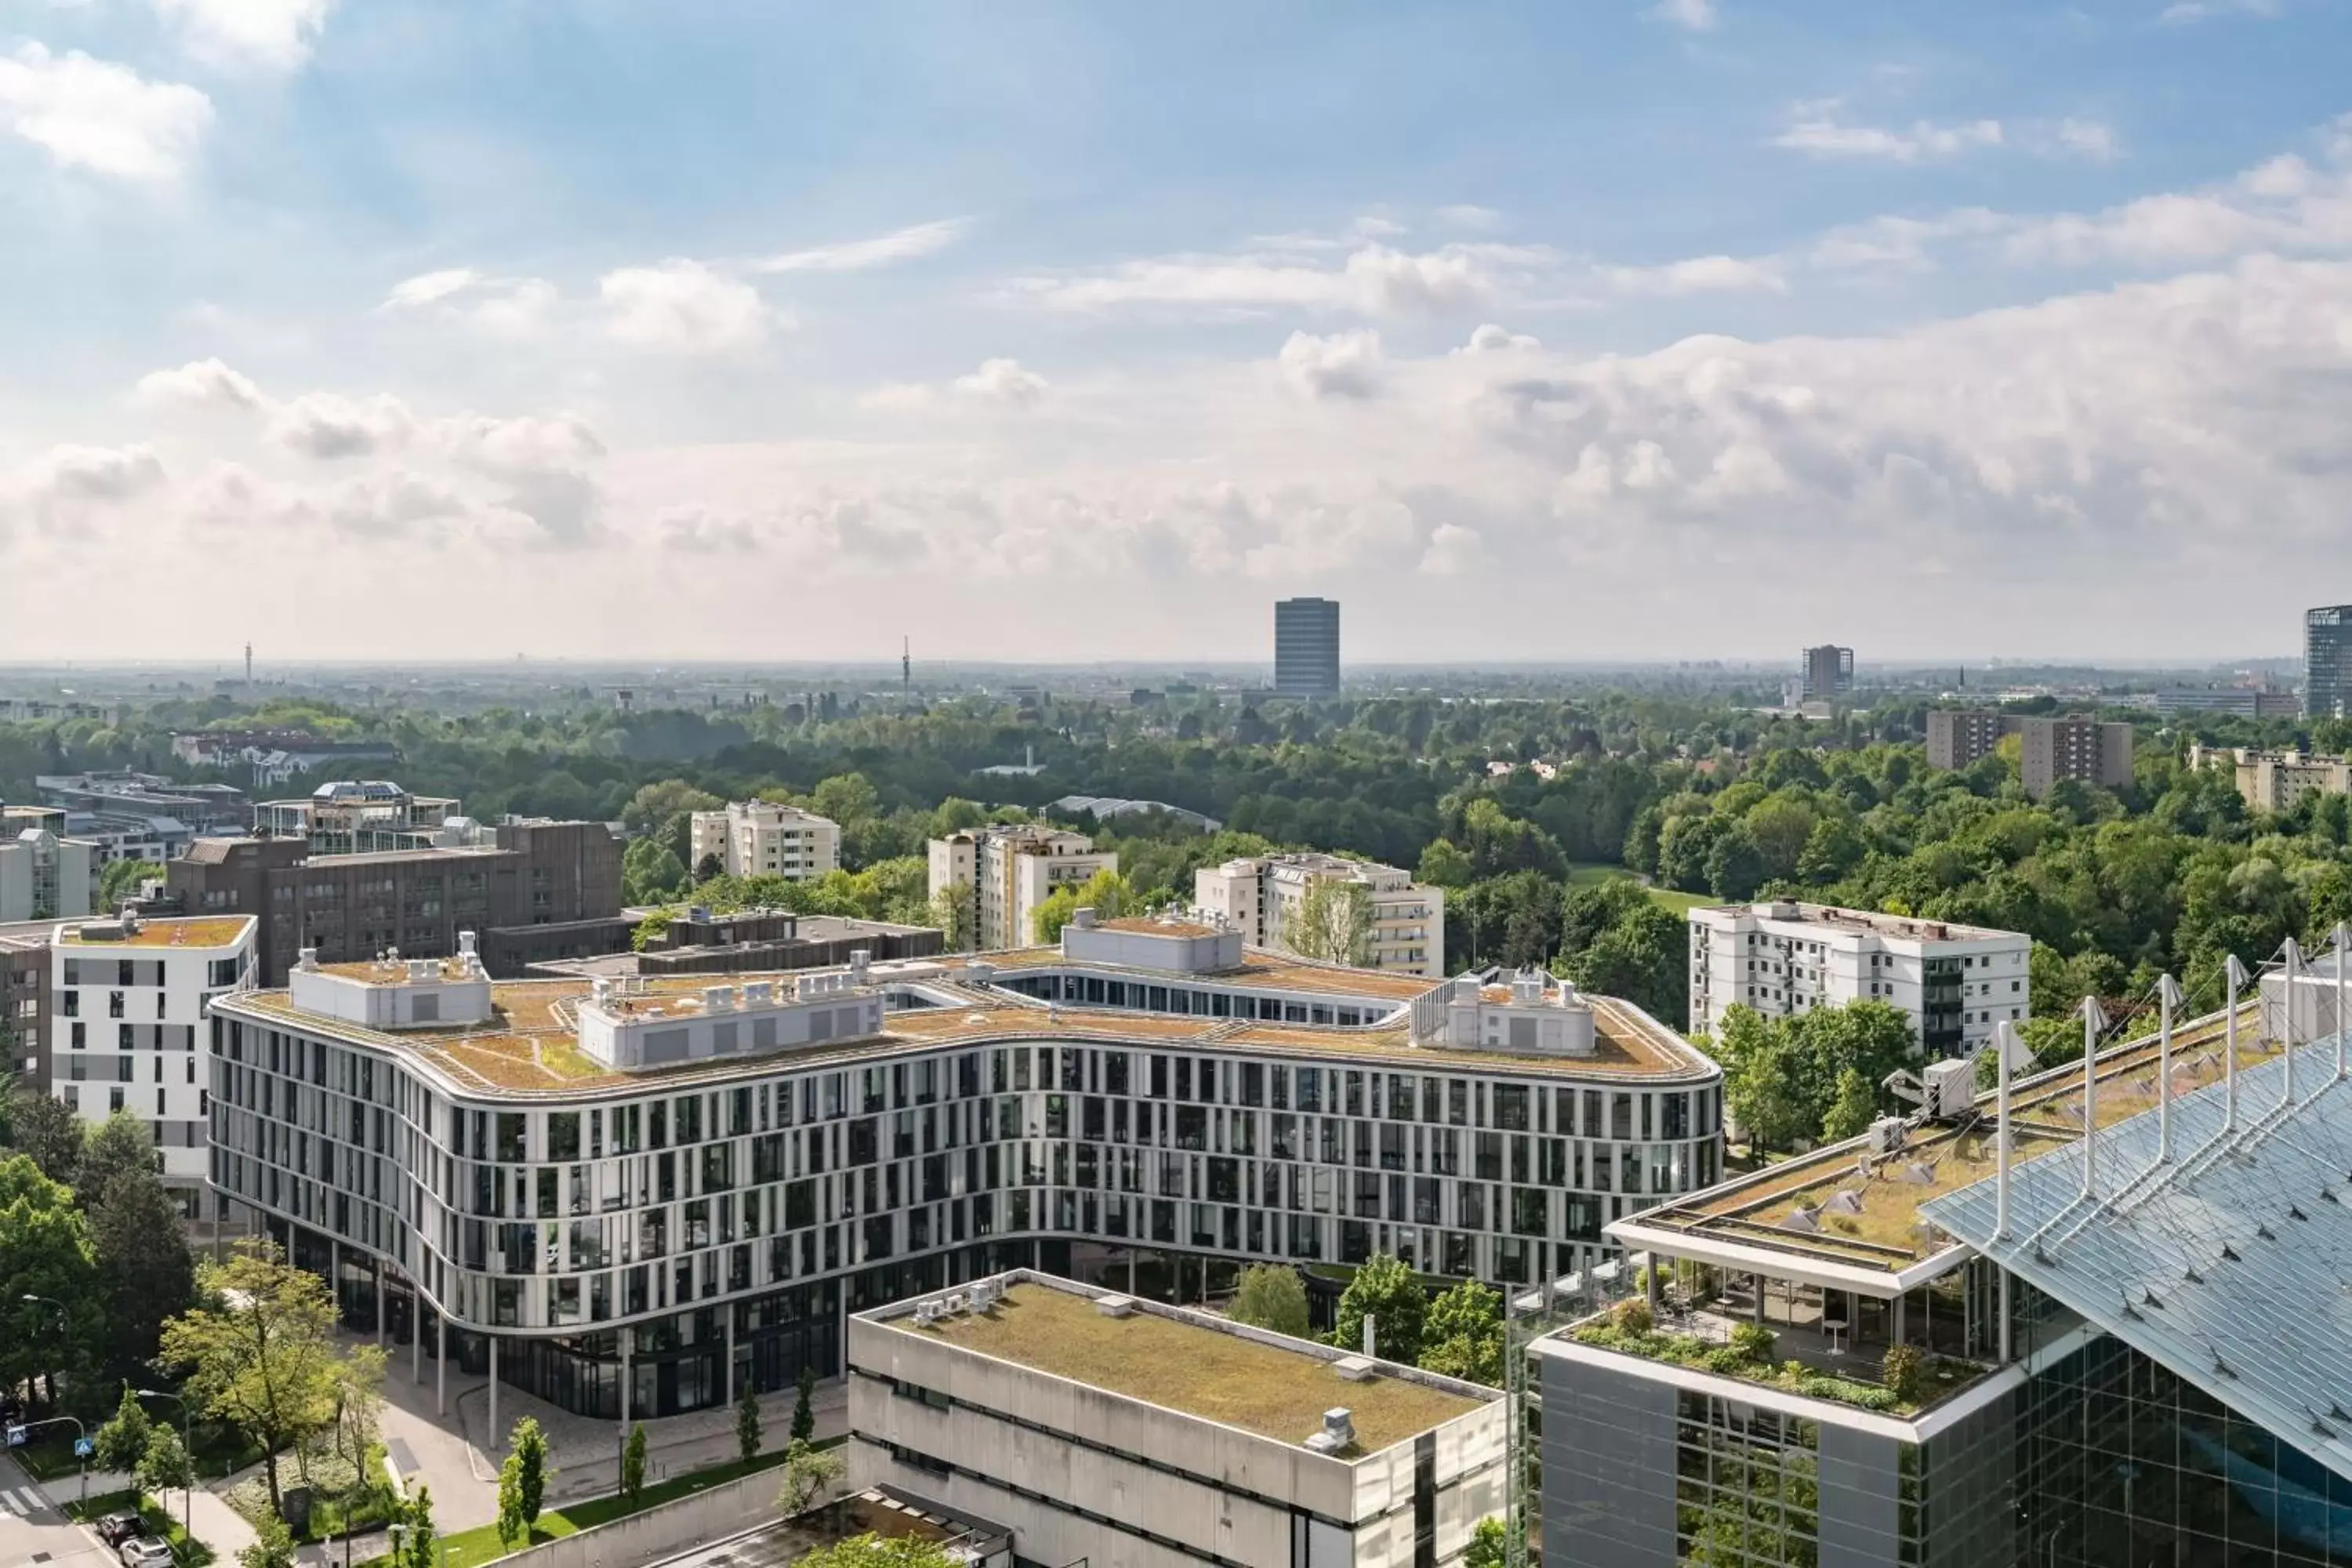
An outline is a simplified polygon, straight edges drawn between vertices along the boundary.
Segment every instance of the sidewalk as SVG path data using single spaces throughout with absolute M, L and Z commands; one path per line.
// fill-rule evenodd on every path
M 167 1509 L 174 1519 L 187 1521 L 193 1536 L 213 1548 L 217 1561 L 227 1564 L 257 1538 L 251 1526 L 207 1485 L 196 1488 L 192 1495 L 172 1492 L 154 1494 L 159 1504 Z M 36 1484 L 53 1508 L 75 1503 L 84 1495 L 79 1473 Z M 112 1491 L 131 1489 L 135 1483 L 131 1476 L 92 1470 L 88 1477 L 88 1496 L 96 1497 Z M 233 1487 L 235 1479 L 217 1484 Z

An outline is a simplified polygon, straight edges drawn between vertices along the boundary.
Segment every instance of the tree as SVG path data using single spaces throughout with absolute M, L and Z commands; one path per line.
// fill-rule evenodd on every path
M 1474 879 L 1474 870 L 1469 856 L 1448 839 L 1441 837 L 1431 842 L 1423 851 L 1418 864 L 1416 880 L 1451 889 L 1466 886 Z
M 1840 1142 L 1868 1131 L 1878 1111 L 1877 1094 L 1868 1080 L 1855 1068 L 1848 1067 L 1841 1070 L 1836 1080 L 1837 1097 L 1822 1123 L 1822 1137 L 1824 1142 Z
M 405 1504 L 400 1508 L 394 1522 L 403 1529 L 388 1568 L 439 1568 L 431 1501 L 427 1486 L 420 1479 L 415 1482 Z
M 761 1413 L 758 1399 L 749 1379 L 744 1379 L 736 1406 L 736 1431 L 740 1459 L 747 1465 L 759 1455 L 761 1444 Z
M 194 1483 L 193 1461 L 177 1430 L 167 1425 L 158 1425 L 152 1432 L 133 1472 L 139 1489 L 151 1492 L 189 1489 Z
M 969 882 L 955 881 L 939 890 L 929 901 L 929 920 L 942 931 L 942 951 L 951 952 L 968 952 L 977 941 L 976 923 Z
M 846 830 L 877 814 L 881 803 L 874 784 L 861 773 L 853 772 L 829 777 L 820 782 L 811 793 L 810 809 Z
M 778 1498 L 779 1510 L 788 1518 L 799 1515 L 817 1504 L 845 1473 L 845 1462 L 834 1450 L 818 1448 L 804 1440 L 793 1439 L 788 1446 L 782 1469 L 782 1483 Z
M 265 1517 L 255 1525 L 256 1540 L 238 1553 L 239 1568 L 295 1568 L 298 1562 L 295 1544 L 285 1524 L 273 1513 Z
M 1500 1386 L 1503 1375 L 1504 1335 L 1501 1298 L 1496 1292 L 1474 1280 L 1466 1280 L 1439 1294 L 1429 1304 L 1423 1329 L 1423 1348 L 1417 1363 L 1424 1369 L 1492 1386 Z
M 132 1474 L 145 1453 L 153 1430 L 150 1418 L 128 1384 L 124 1383 L 114 1416 L 100 1426 L 93 1437 L 92 1461 L 100 1471 Z
M 16 1387 L 36 1377 L 76 1369 L 103 1335 L 103 1310 L 97 1289 L 86 1220 L 74 1205 L 70 1189 L 45 1175 L 31 1157 L 17 1153 L 0 1160 L 0 1386 Z
M 1282 923 L 1282 942 L 1291 952 L 1302 957 L 1335 963 L 1360 966 L 1369 960 L 1373 918 L 1370 889 L 1359 881 L 1337 877 L 1318 877 L 1310 880 L 1292 915 Z
M 804 1363 L 797 1380 L 797 1397 L 791 1423 L 790 1436 L 792 1440 L 806 1442 L 814 1439 L 815 1424 L 813 1405 L 814 1391 L 816 1380 L 813 1368 Z
M 509 1454 L 501 1464 L 499 1485 L 497 1526 L 502 1542 L 528 1539 L 541 1511 L 546 1481 L 552 1473 L 548 1464 L 548 1449 L 545 1436 L 535 1417 L 520 1417 L 509 1431 Z
M 1062 930 L 1079 908 L 1094 908 L 1098 918 L 1108 920 L 1133 912 L 1139 905 L 1132 888 L 1125 878 L 1108 869 L 1098 871 L 1081 888 L 1074 889 L 1066 884 L 1038 905 L 1034 912 L 1034 940 L 1044 945 L 1057 942 Z
M 625 1447 L 620 1469 L 620 1489 L 631 1510 L 637 1508 L 643 1493 L 646 1461 L 646 1436 L 642 1423 L 635 1423 Z
M 83 1123 L 55 1097 L 40 1092 L 37 1088 L 20 1084 L 16 1089 L 10 1119 L 14 1147 L 31 1158 L 44 1176 L 70 1186 L 79 1178 L 83 1145 Z
M 1378 1253 L 1359 1268 L 1339 1302 L 1332 1343 L 1351 1352 L 1361 1349 L 1363 1322 L 1369 1317 L 1376 1323 L 1374 1353 L 1382 1360 L 1415 1365 L 1423 1345 L 1423 1326 L 1428 1303 L 1425 1291 L 1414 1271 L 1392 1254 Z
M 149 1122 L 125 1110 L 117 1110 L 88 1131 L 79 1166 L 68 1184 L 75 1186 L 79 1203 L 87 1210 L 105 1187 L 121 1174 L 157 1174 L 161 1160 Z
M 100 881 L 100 907 L 108 912 L 115 910 L 119 902 L 135 894 L 142 881 L 151 878 L 162 880 L 163 866 L 141 858 L 123 857 L 109 862 L 101 871 Z
M 1241 1270 L 1234 1298 L 1226 1309 L 1226 1316 L 1235 1321 L 1301 1339 L 1309 1333 L 1308 1308 L 1304 1284 L 1296 1268 L 1281 1264 L 1251 1264 Z
M 316 1275 L 287 1264 L 276 1246 L 261 1238 L 244 1238 L 224 1264 L 204 1263 L 197 1271 L 201 1305 L 163 1325 L 163 1360 L 187 1371 L 186 1390 L 202 1409 L 249 1435 L 267 1452 L 276 1454 L 322 1428 L 334 1419 L 341 1363 L 330 1338 L 336 1310 L 327 1287 Z M 265 1465 L 274 1512 L 282 1517 L 283 1500 L 277 1465 Z
M 1480 1519 L 1475 1528 L 1464 1559 L 1464 1568 L 1503 1568 L 1507 1557 L 1507 1531 L 1504 1520 L 1496 1515 Z
M 797 1568 L 954 1568 L 959 1560 L 936 1542 L 911 1536 L 884 1538 L 868 1531 L 799 1557 Z
M 521 1477 L 520 1454 L 510 1452 L 500 1465 L 497 1492 L 496 1529 L 501 1544 L 510 1545 L 520 1540 L 527 1540 L 529 1528 L 523 1518 Z
M 179 1206 L 151 1165 L 119 1166 L 100 1185 L 88 1207 L 89 1224 L 99 1285 L 108 1304 L 106 1352 L 110 1365 L 126 1372 L 144 1364 L 157 1355 L 163 1321 L 190 1304 L 196 1273 Z
M 383 1402 L 383 1387 L 387 1358 L 384 1349 L 372 1344 L 355 1346 L 341 1357 L 334 1377 L 336 1450 L 351 1458 L 355 1465 L 364 1465 L 379 1436 L 379 1419 Z

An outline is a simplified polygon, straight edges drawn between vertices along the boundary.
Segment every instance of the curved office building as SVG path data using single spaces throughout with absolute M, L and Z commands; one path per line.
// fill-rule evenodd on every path
M 626 1419 L 719 1405 L 747 1379 L 762 1391 L 840 1370 L 847 1314 L 1013 1267 L 1120 1279 L 1262 1258 L 1349 1263 L 1389 1250 L 1429 1274 L 1519 1283 L 1583 1271 L 1610 1249 L 1605 1225 L 1719 1178 L 1720 1083 L 1715 1065 L 1637 1008 L 1539 976 L 1440 982 L 1307 963 L 1251 949 L 1219 926 L 1146 920 L 1096 922 L 1084 910 L 1056 948 L 787 976 L 488 980 L 465 942 L 457 959 L 297 965 L 287 990 L 237 993 L 214 1004 L 213 1182 L 256 1212 L 298 1263 L 331 1276 L 347 1321 L 386 1336 L 416 1377 L 450 1358 L 577 1412 Z

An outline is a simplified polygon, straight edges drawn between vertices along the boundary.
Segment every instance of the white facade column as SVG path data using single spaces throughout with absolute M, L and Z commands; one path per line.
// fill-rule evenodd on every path
M 499 1339 L 494 1335 L 485 1335 L 488 1342 L 488 1416 L 490 1437 L 493 1452 L 503 1446 L 503 1440 L 499 1434 L 498 1407 L 499 1400 Z
M 436 1415 L 446 1416 L 447 1413 L 446 1392 L 447 1356 L 447 1341 L 446 1318 L 436 1313 Z
M 726 1316 L 723 1355 L 725 1363 L 725 1392 L 727 1403 L 731 1408 L 737 1397 L 735 1364 L 735 1332 L 733 1323 L 733 1308 L 731 1302 L 724 1309 Z
M 412 1384 L 422 1384 L 421 1360 L 422 1331 L 421 1314 L 422 1301 L 421 1291 L 412 1280 L 411 1285 L 412 1310 L 411 1317 Z
M 374 1261 L 374 1309 L 375 1342 L 379 1350 L 383 1346 L 385 1338 L 386 1299 L 384 1290 L 385 1274 L 383 1259 L 380 1255 Z

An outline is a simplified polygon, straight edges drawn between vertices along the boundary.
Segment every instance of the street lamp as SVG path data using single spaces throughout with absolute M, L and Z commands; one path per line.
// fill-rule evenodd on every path
M 184 1458 L 188 1467 L 187 1485 L 184 1491 L 184 1534 L 193 1542 L 192 1501 L 194 1480 L 194 1464 L 190 1429 L 188 1403 L 184 1396 L 173 1392 L 142 1388 L 132 1391 L 138 1398 L 163 1398 L 172 1400 L 178 1404 L 182 1415 Z

